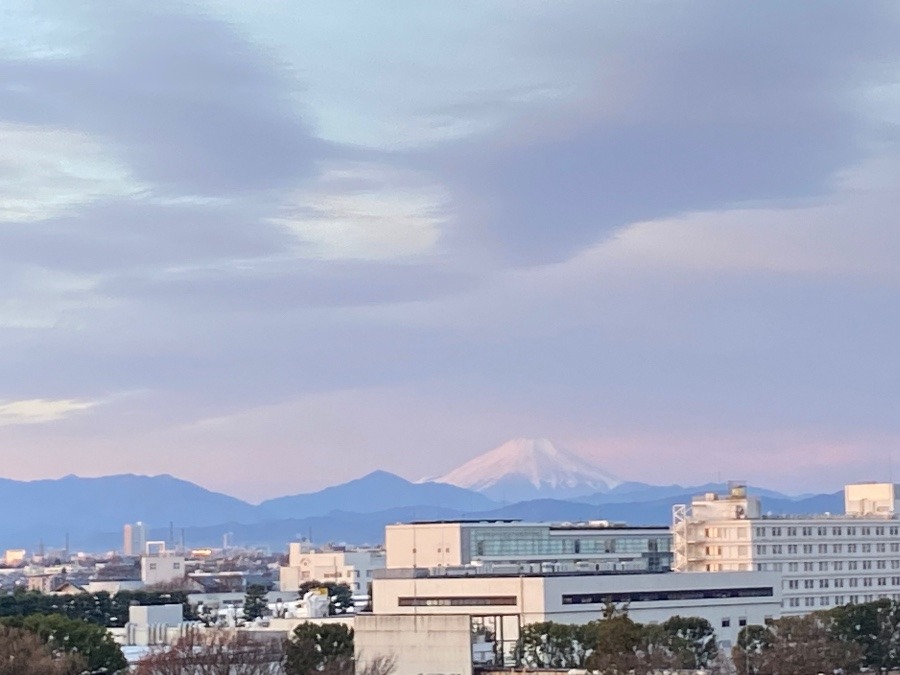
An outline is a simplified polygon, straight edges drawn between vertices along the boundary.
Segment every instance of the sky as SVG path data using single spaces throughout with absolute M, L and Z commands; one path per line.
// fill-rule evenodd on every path
M 86 2 L 6 0 L 0 17 L 0 475 L 18 479 L 120 473 L 171 474 L 250 500 L 316 489 L 384 468 L 414 480 L 442 473 L 512 437 L 548 437 L 626 480 L 690 484 L 732 478 L 794 493 L 836 489 L 847 480 L 889 480 L 900 453 L 900 9 L 894 2 L 433 1 Z

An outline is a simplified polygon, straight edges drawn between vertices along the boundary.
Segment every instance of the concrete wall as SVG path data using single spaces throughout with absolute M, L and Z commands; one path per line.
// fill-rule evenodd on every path
M 385 528 L 386 568 L 397 568 L 455 566 L 468 563 L 468 559 L 464 559 L 462 536 L 463 526 L 459 523 L 429 523 L 415 525 L 407 524 L 389 525 Z
M 361 672 L 370 660 L 379 656 L 396 658 L 396 668 L 391 675 L 470 675 L 472 670 L 470 618 L 466 615 L 425 616 L 377 615 L 356 616 L 354 628 L 356 653 L 357 672 Z

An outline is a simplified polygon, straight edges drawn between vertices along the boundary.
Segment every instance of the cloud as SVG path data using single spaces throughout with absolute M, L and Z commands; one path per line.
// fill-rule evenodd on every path
M 323 146 L 312 137 L 292 99 L 293 78 L 282 65 L 240 37 L 230 25 L 218 19 L 166 3 L 150 6 L 127 2 L 111 8 L 101 3 L 87 6 L 79 17 L 92 23 L 91 40 L 82 53 L 56 58 L 33 59 L 8 57 L 0 61 L 0 78 L 8 84 L 0 105 L 0 116 L 11 122 L 56 126 L 106 138 L 126 160 L 140 181 L 152 183 L 161 193 L 213 195 L 284 186 L 312 171 L 313 162 Z M 60 8 L 49 16 L 66 16 L 67 12 Z
M 28 399 L 30 400 L 7 401 L 0 402 L 0 426 L 9 426 L 27 424 L 39 424 L 59 420 L 90 409 L 97 405 L 96 402 L 71 399 L 50 400 L 46 399 Z

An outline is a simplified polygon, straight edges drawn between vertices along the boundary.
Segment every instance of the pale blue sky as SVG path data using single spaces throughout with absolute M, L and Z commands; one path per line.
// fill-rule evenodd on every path
M 883 479 L 900 442 L 898 186 L 900 182 L 900 10 L 891 2 L 438 2 L 84 3 L 4 2 L 0 25 L 0 434 L 9 478 L 168 472 L 250 499 L 321 487 L 381 467 L 411 478 L 437 474 L 514 436 L 547 436 L 629 480 L 690 483 L 731 476 L 794 492 L 836 488 L 846 479 Z

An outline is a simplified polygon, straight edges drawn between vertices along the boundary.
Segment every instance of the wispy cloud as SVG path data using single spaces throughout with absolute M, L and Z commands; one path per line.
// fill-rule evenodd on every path
M 44 399 L 28 399 L 15 401 L 0 401 L 0 426 L 9 426 L 31 424 L 40 424 L 60 420 L 75 414 L 86 411 L 96 406 L 98 402 L 69 399 L 60 399 L 56 400 Z

